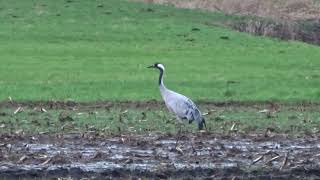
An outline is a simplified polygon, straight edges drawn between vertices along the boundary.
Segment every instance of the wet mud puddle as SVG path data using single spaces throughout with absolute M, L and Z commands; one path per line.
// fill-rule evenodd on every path
M 191 135 L 181 137 L 178 142 L 175 136 L 156 135 L 85 138 L 78 135 L 66 135 L 62 137 L 52 137 L 43 135 L 36 137 L 3 137 L 0 146 L 0 177 L 18 177 L 23 179 L 34 178 L 63 177 L 113 177 L 123 178 L 134 177 L 180 178 L 203 177 L 217 178 L 230 177 L 236 177 L 240 179 L 245 179 L 249 177 L 280 178 L 293 178 L 306 177 L 315 178 L 320 177 L 320 141 L 316 138 L 289 138 L 281 137 L 265 138 L 257 136 L 248 137 L 208 135 L 195 136 Z

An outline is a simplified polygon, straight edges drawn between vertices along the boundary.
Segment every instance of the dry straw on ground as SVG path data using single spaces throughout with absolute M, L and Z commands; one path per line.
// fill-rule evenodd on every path
M 255 35 L 275 37 L 285 40 L 297 40 L 307 42 L 313 44 L 320 44 L 320 0 L 134 0 L 137 1 L 141 1 L 149 3 L 153 3 L 174 6 L 179 8 L 200 9 L 211 11 L 218 11 L 230 15 L 242 15 L 256 17 L 263 17 L 261 18 L 248 18 L 243 21 L 230 22 L 226 21 L 218 25 L 226 26 L 241 32 L 247 32 Z M 306 22 L 310 25 L 305 26 L 304 22 Z M 271 22 L 268 18 L 273 19 Z
M 202 9 L 213 11 L 221 11 L 228 14 L 249 15 L 264 17 L 268 17 L 286 19 L 294 20 L 307 19 L 320 19 L 320 0 L 137 0 L 152 3 L 172 5 L 181 8 Z

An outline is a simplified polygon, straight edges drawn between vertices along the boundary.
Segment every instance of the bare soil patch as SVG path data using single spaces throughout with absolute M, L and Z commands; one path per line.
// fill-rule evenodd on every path
M 40 179 L 68 177 L 77 179 L 81 177 L 94 178 L 133 178 L 137 177 L 156 178 L 207 178 L 224 179 L 222 178 L 239 179 L 257 178 L 262 179 L 284 179 L 319 178 L 320 157 L 319 152 L 320 146 L 318 137 L 288 137 L 284 135 L 278 135 L 271 137 L 257 134 L 251 135 L 223 135 L 201 133 L 195 134 L 183 134 L 178 143 L 176 135 L 153 134 L 139 135 L 101 136 L 91 133 L 83 134 L 66 134 L 23 136 L 0 135 L 0 178 Z

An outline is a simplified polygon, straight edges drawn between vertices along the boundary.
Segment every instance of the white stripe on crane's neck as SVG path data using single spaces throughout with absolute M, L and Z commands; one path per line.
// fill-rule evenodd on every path
M 157 64 L 157 67 L 163 70 L 164 72 L 165 69 L 163 64 Z
M 163 82 L 163 76 L 165 68 L 164 67 L 162 64 L 157 64 L 157 67 L 160 71 L 159 79 L 159 83 L 160 87 L 165 88 L 165 86 Z

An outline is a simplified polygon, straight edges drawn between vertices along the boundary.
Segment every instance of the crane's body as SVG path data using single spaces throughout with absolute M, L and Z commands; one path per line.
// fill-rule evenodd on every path
M 164 71 L 165 69 L 163 65 L 156 62 L 153 66 L 149 66 L 149 68 L 156 68 L 160 70 L 159 83 L 160 92 L 165 104 L 169 110 L 170 111 L 176 115 L 179 119 L 187 119 L 191 124 L 194 120 L 198 125 L 199 130 L 202 130 L 205 125 L 205 120 L 202 115 L 200 111 L 194 103 L 187 97 L 183 95 L 173 91 L 166 88 L 163 81 L 163 77 Z

